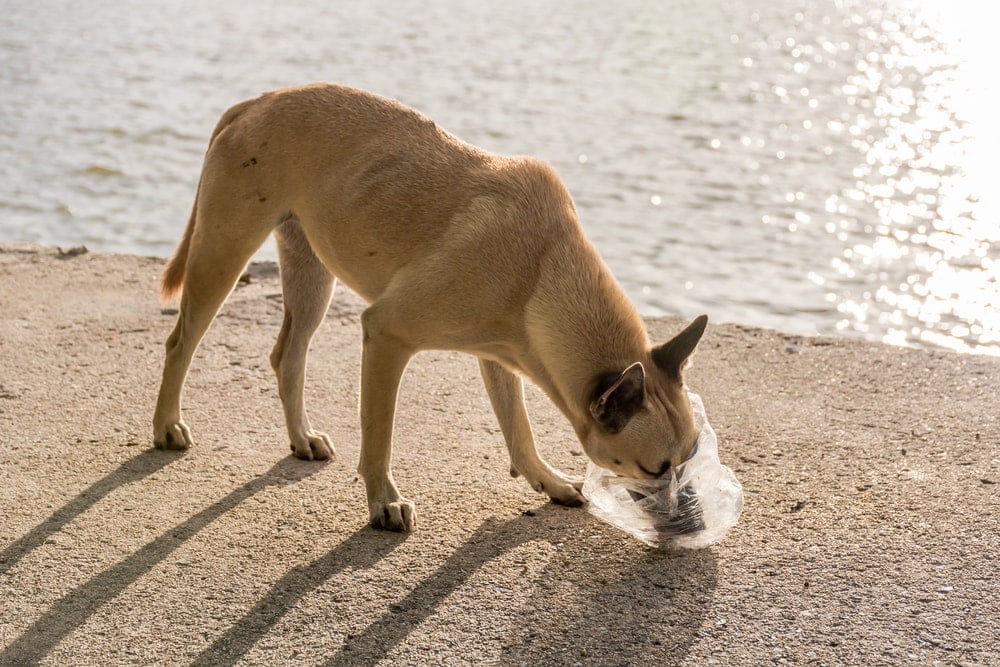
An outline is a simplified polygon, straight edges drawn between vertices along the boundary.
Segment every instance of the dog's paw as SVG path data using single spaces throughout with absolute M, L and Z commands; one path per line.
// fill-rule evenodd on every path
M 571 496 L 550 496 L 550 499 L 553 503 L 569 507 L 581 507 L 588 501 L 578 492 Z
M 567 479 L 559 477 L 544 481 L 540 481 L 533 485 L 536 491 L 547 494 L 554 503 L 565 506 L 574 507 L 582 506 L 586 501 L 581 492 L 583 481 Z
M 331 460 L 335 458 L 335 451 L 330 438 L 327 434 L 316 431 L 309 431 L 307 434 L 291 442 L 290 446 L 295 457 L 305 460 Z
M 413 503 L 400 497 L 400 501 L 384 503 L 374 503 L 370 508 L 370 525 L 375 528 L 401 532 L 413 531 L 416 521 L 415 507 Z
M 173 450 L 184 450 L 188 449 L 194 445 L 193 439 L 187 425 L 180 421 L 169 423 L 161 429 L 157 428 L 154 433 L 154 445 L 156 449 Z

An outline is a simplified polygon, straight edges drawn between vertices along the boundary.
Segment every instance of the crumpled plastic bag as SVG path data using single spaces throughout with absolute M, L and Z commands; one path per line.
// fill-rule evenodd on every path
M 717 436 L 708 422 L 702 400 L 696 393 L 688 392 L 700 433 L 694 455 L 669 474 L 659 479 L 637 479 L 617 476 L 593 463 L 589 464 L 582 492 L 588 500 L 588 511 L 598 518 L 631 534 L 649 546 L 662 549 L 679 548 L 699 549 L 718 542 L 738 520 L 742 510 L 742 487 L 732 470 L 719 462 Z

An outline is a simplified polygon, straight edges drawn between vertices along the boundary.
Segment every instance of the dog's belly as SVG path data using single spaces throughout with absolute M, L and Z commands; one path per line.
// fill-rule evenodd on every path
M 377 249 L 366 251 L 361 248 L 336 243 L 331 239 L 319 239 L 310 242 L 317 256 L 331 274 L 369 303 L 375 302 L 385 290 L 394 275 L 396 267 L 385 261 L 385 257 L 379 258 Z

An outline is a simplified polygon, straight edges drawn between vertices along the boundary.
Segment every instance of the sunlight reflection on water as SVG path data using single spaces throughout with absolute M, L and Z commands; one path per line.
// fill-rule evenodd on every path
M 827 272 L 817 267 L 805 279 L 827 288 L 826 299 L 839 313 L 835 328 L 899 344 L 922 343 L 964 351 L 1000 354 L 1000 267 L 994 247 L 1000 238 L 1000 219 L 990 167 L 998 151 L 996 82 L 990 65 L 1000 60 L 995 38 L 973 9 L 933 0 L 878 4 L 844 1 L 837 3 L 840 17 L 801 4 L 786 32 L 773 33 L 774 19 L 754 11 L 749 22 L 762 32 L 733 39 L 749 38 L 752 53 L 742 59 L 751 93 L 770 100 L 784 118 L 802 118 L 792 137 L 798 143 L 803 133 L 812 137 L 808 145 L 841 164 L 850 177 L 841 187 L 810 192 L 810 186 L 785 193 L 786 210 L 765 214 L 761 221 L 788 234 L 807 234 L 817 225 L 837 244 Z M 772 59 L 783 59 L 782 70 L 797 75 L 774 81 Z M 844 146 L 852 147 L 862 159 L 848 170 Z M 819 74 L 816 70 L 843 72 L 845 63 L 854 63 L 841 78 Z M 793 152 L 784 148 L 773 153 L 778 160 L 787 160 Z M 744 147 L 763 145 L 751 136 L 742 141 Z
M 845 316 L 837 327 L 859 331 L 881 330 L 883 341 L 901 343 L 916 340 L 961 350 L 976 349 L 993 352 L 1000 341 L 1000 267 L 992 246 L 1000 240 L 1000 226 L 994 185 L 987 183 L 998 146 L 996 77 L 987 64 L 1000 60 L 995 38 L 983 28 L 982 17 L 960 3 L 926 0 L 907 4 L 891 13 L 868 9 L 867 22 L 879 27 L 869 33 L 874 45 L 843 90 L 849 101 L 872 100 L 849 128 L 855 146 L 865 154 L 865 162 L 854 170 L 859 196 L 845 195 L 873 204 L 879 218 L 873 230 L 865 229 L 866 240 L 848 247 L 834 265 L 841 273 L 858 274 L 872 281 L 872 288 L 840 300 L 838 308 Z M 865 131 L 873 126 L 881 129 L 874 137 Z
M 375 1 L 348 8 L 337 3 L 293 4 L 263 0 L 162 2 L 7 2 L 0 51 L 0 238 L 165 256 L 173 250 L 187 216 L 208 134 L 224 107 L 263 90 L 314 80 L 335 80 L 371 89 L 415 106 L 461 137 L 495 152 L 536 154 L 555 164 L 576 198 L 584 227 L 644 314 L 695 314 L 802 334 L 848 334 L 895 343 L 1000 355 L 1000 216 L 993 164 L 1000 149 L 995 63 L 1000 62 L 998 42 L 979 5 L 945 0 L 727 0 L 595 3 L 515 1 L 494 4 L 436 0 L 403 17 L 394 3 Z

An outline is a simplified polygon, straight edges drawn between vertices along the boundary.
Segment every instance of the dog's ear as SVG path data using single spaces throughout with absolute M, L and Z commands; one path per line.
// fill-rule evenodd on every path
M 616 433 L 622 430 L 630 419 L 641 409 L 645 400 L 645 374 L 641 362 L 636 362 L 619 374 L 613 373 L 600 379 L 595 392 L 595 396 L 590 405 L 590 412 L 597 422 L 608 432 Z
M 687 362 L 697 346 L 705 330 L 708 320 L 707 315 L 700 315 L 680 333 L 668 342 L 653 349 L 652 354 L 655 365 L 672 380 L 682 383 L 682 372 Z

